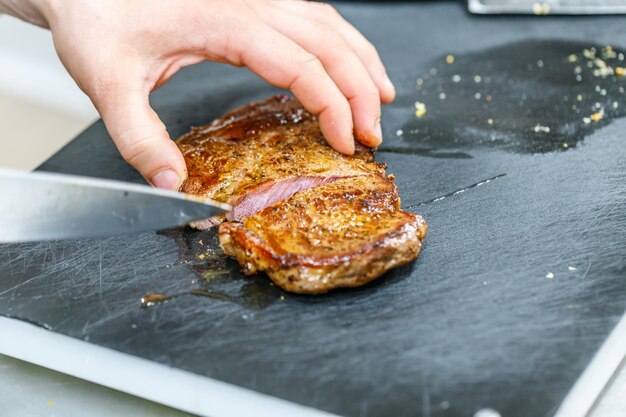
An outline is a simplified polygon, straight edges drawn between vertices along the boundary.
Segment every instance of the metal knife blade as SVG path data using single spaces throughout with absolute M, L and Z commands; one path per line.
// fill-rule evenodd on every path
M 208 218 L 232 210 L 229 205 L 207 199 L 202 199 L 177 192 L 161 190 L 144 185 L 69 175 L 37 172 L 31 173 L 0 169 L 0 242 L 20 242 L 97 237 L 136 233 L 170 228 L 187 224 L 195 220 Z

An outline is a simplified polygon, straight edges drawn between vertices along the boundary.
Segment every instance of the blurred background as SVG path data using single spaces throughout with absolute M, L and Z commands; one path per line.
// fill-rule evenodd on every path
M 0 125 L 4 131 L 0 142 L 0 167 L 27 170 L 33 169 L 99 117 L 90 101 L 82 92 L 67 73 L 56 54 L 50 33 L 46 30 L 27 24 L 8 16 L 0 15 L 0 88 Z

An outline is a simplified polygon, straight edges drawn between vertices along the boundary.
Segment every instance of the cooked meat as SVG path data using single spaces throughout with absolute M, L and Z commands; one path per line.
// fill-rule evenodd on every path
M 419 216 L 399 210 L 399 200 L 397 190 L 391 179 L 376 175 L 346 178 L 297 193 L 286 200 L 268 207 L 254 215 L 244 218 L 242 222 L 227 222 L 220 226 L 219 235 L 221 246 L 228 255 L 234 256 L 243 267 L 246 274 L 252 274 L 264 270 L 276 284 L 287 291 L 302 293 L 322 293 L 334 288 L 358 286 L 373 280 L 389 269 L 413 260 L 418 255 L 427 226 Z
M 239 108 L 207 126 L 195 129 L 177 141 L 187 161 L 189 176 L 180 191 L 233 204 L 234 209 L 227 222 L 220 224 L 219 237 L 221 246 L 227 254 L 236 258 L 247 274 L 265 271 L 275 283 L 285 290 L 300 293 L 323 293 L 334 288 L 358 286 L 377 278 L 386 271 L 417 258 L 427 226 L 421 217 L 400 210 L 400 199 L 392 178 L 385 175 L 385 165 L 374 162 L 372 150 L 359 146 L 353 157 L 339 154 L 326 144 L 316 118 L 308 113 L 292 98 L 279 96 Z M 213 219 L 196 223 L 197 228 L 209 228 L 225 219 Z
M 336 152 L 326 144 L 316 119 L 302 108 L 298 102 L 286 96 L 275 96 L 263 102 L 250 104 L 225 115 L 207 126 L 193 129 L 177 141 L 186 161 L 189 174 L 181 189 L 185 193 L 206 197 L 234 205 L 233 218 L 239 220 L 299 191 L 332 181 L 339 178 L 376 173 L 384 174 L 385 165 L 374 163 L 372 151 L 359 145 L 353 158 Z M 201 228 L 210 224 L 196 224 Z

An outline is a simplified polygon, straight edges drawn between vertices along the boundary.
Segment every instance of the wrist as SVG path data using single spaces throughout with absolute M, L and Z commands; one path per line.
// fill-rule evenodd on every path
M 45 28 L 49 28 L 49 19 L 48 17 L 50 13 L 52 0 L 0 0 L 0 13 L 5 13 L 13 16 L 25 21 Z

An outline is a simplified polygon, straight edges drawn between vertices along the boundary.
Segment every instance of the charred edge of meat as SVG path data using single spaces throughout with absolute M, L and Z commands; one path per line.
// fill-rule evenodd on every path
M 420 216 L 415 215 L 415 222 L 404 223 L 400 229 L 386 234 L 375 242 L 363 246 L 360 250 L 348 255 L 328 257 L 316 260 L 309 257 L 290 254 L 280 255 L 273 252 L 262 239 L 247 229 L 240 223 L 223 223 L 220 227 L 220 244 L 227 255 L 235 257 L 243 268 L 244 274 L 251 275 L 263 271 L 280 287 L 287 291 L 306 294 L 324 293 L 337 288 L 346 288 L 359 286 L 374 280 L 389 270 L 412 261 L 418 256 L 427 228 L 426 224 Z

